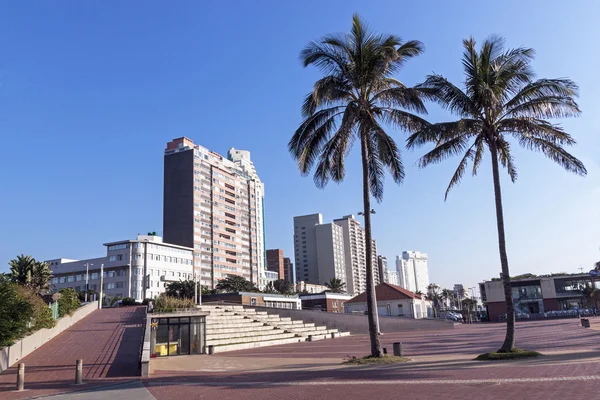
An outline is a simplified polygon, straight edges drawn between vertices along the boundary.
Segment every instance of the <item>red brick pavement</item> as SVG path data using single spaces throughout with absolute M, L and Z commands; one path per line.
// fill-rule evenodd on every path
M 156 371 L 154 378 L 144 381 L 148 389 L 158 400 L 175 398 L 230 399 L 345 399 L 427 399 L 439 396 L 445 399 L 463 399 L 467 396 L 477 399 L 567 399 L 575 395 L 600 400 L 600 380 L 562 381 L 539 381 L 543 378 L 600 376 L 600 362 L 586 362 L 586 358 L 597 359 L 600 349 L 600 331 L 580 328 L 576 319 L 555 321 L 537 321 L 518 323 L 516 337 L 519 346 L 544 352 L 580 352 L 579 359 L 569 363 L 563 361 L 551 362 L 540 359 L 530 364 L 509 361 L 501 363 L 474 363 L 470 360 L 458 361 L 450 367 L 438 365 L 437 361 L 417 362 L 408 364 L 361 367 L 343 367 L 327 370 L 262 370 L 229 372 L 171 371 Z M 399 333 L 385 333 L 381 342 L 391 351 L 393 341 L 403 341 L 407 356 L 423 356 L 440 355 L 449 359 L 454 355 L 475 355 L 496 349 L 502 342 L 505 326 L 500 324 L 457 326 L 455 330 Z M 369 351 L 368 337 L 362 335 L 308 343 L 302 343 L 245 350 L 222 354 L 218 357 L 232 356 L 294 358 L 318 357 L 329 358 L 341 358 L 347 355 L 363 356 Z M 507 382 L 477 382 L 422 384 L 381 384 L 381 382 L 416 380 L 440 380 L 455 381 L 493 379 L 497 380 L 531 378 L 536 381 L 523 383 Z M 314 382 L 341 382 L 362 381 L 360 385 L 315 385 Z M 241 381 L 249 385 L 238 386 Z
M 98 310 L 86 317 L 22 360 L 26 367 L 24 392 L 15 392 L 16 365 L 0 374 L 0 399 L 8 400 L 75 391 L 139 378 L 140 373 L 138 359 L 145 307 L 125 307 L 119 308 Z M 85 385 L 79 386 L 74 385 L 76 359 L 83 359 L 84 367 L 83 373 Z

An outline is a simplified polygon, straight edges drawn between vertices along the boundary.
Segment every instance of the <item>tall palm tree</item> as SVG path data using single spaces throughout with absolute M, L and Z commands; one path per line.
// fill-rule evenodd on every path
M 459 88 L 440 75 L 430 75 L 424 83 L 418 86 L 441 105 L 459 117 L 458 121 L 431 124 L 411 136 L 407 143 L 409 148 L 431 142 L 435 143 L 435 148 L 423 156 L 419 162 L 421 167 L 440 162 L 450 156 L 462 154 L 462 158 L 447 188 L 446 197 L 451 188 L 459 183 L 465 172 L 469 161 L 473 162 L 472 170 L 473 176 L 477 173 L 486 149 L 490 152 L 493 176 L 499 248 L 507 315 L 507 325 L 506 338 L 499 351 L 508 352 L 514 349 L 514 328 L 515 320 L 506 247 L 499 169 L 499 163 L 507 169 L 510 178 L 514 183 L 517 178 L 517 171 L 511 151 L 510 137 L 526 149 L 540 152 L 570 172 L 585 176 L 586 170 L 582 162 L 566 151 L 563 147 L 575 144 L 575 140 L 559 126 L 549 123 L 546 119 L 578 116 L 581 112 L 575 100 L 578 94 L 578 86 L 569 79 L 535 79 L 530 63 L 534 56 L 534 49 L 524 48 L 504 50 L 504 40 L 499 37 L 490 37 L 477 52 L 474 39 L 464 40 L 463 64 L 465 75 L 465 91 Z
M 303 175 L 308 175 L 315 166 L 314 180 L 317 187 L 322 188 L 331 180 L 338 183 L 344 180 L 346 157 L 357 139 L 361 150 L 365 231 L 368 318 L 372 356 L 379 357 L 383 355 L 377 332 L 375 318 L 374 284 L 372 266 L 371 213 L 371 195 L 379 202 L 383 199 L 383 187 L 385 171 L 389 171 L 395 183 L 402 183 L 404 172 L 399 148 L 384 129 L 385 125 L 411 131 L 418 130 L 425 121 L 406 111 L 426 112 L 417 90 L 408 88 L 393 76 L 407 60 L 420 54 L 424 49 L 419 41 L 403 42 L 398 36 L 375 34 L 355 13 L 351 31 L 345 34 L 328 35 L 316 42 L 311 42 L 301 53 L 301 59 L 304 66 L 314 65 L 326 75 L 315 83 L 312 91 L 306 96 L 302 109 L 303 121 L 289 142 L 289 150 Z

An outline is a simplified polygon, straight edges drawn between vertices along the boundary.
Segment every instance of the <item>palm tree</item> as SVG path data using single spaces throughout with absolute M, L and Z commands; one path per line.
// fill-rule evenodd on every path
M 428 285 L 426 299 L 432 302 L 433 303 L 434 317 L 438 317 L 440 305 L 442 298 L 440 290 L 440 286 L 439 286 L 434 283 L 432 283 Z
M 329 290 L 330 291 L 334 293 L 345 293 L 346 289 L 346 283 L 342 282 L 340 279 L 336 278 L 332 278 L 328 281 L 330 282 L 325 282 L 324 284 Z
M 507 328 L 505 340 L 499 351 L 508 353 L 514 349 L 514 328 L 515 320 L 506 247 L 499 169 L 499 163 L 507 169 L 509 176 L 514 183 L 517 178 L 517 171 L 511 151 L 510 137 L 514 138 L 524 148 L 542 153 L 568 171 L 585 176 L 586 170 L 582 162 L 566 151 L 563 147 L 575 144 L 575 140 L 559 126 L 549 123 L 546 119 L 578 116 L 580 111 L 575 99 L 578 94 L 578 86 L 569 79 L 535 79 L 530 64 L 535 52 L 528 48 L 520 48 L 504 51 L 502 37 L 493 37 L 485 41 L 478 53 L 474 39 L 462 41 L 465 49 L 462 61 L 466 78 L 464 91 L 439 75 L 431 75 L 418 87 L 427 93 L 442 106 L 458 116 L 458 121 L 431 124 L 409 137 L 408 148 L 431 142 L 435 143 L 435 148 L 423 156 L 418 163 L 421 167 L 440 162 L 450 156 L 462 154 L 462 158 L 447 188 L 446 195 L 463 177 L 469 161 L 473 163 L 472 170 L 473 176 L 477 173 L 486 149 L 490 152 L 493 176 L 499 249 L 507 315 Z
M 353 25 L 350 33 L 325 36 L 317 42 L 311 42 L 301 53 L 301 59 L 304 66 L 314 65 L 326 75 L 315 83 L 312 91 L 306 96 L 302 109 L 303 121 L 289 142 L 289 150 L 303 175 L 308 175 L 315 166 L 314 180 L 317 187 L 322 188 L 330 181 L 342 182 L 345 176 L 345 160 L 354 143 L 358 139 L 361 151 L 365 230 L 368 317 L 372 356 L 379 357 L 383 356 L 377 332 L 375 319 L 374 284 L 372 266 L 371 214 L 370 195 L 378 201 L 382 201 L 385 170 L 389 171 L 396 183 L 402 183 L 404 172 L 398 146 L 386 132 L 383 125 L 389 125 L 405 130 L 413 131 L 419 129 L 425 121 L 404 110 L 426 112 L 417 90 L 408 88 L 393 76 L 407 60 L 420 54 L 424 49 L 419 41 L 404 42 L 397 36 L 376 34 L 355 14 L 353 18 Z
M 31 282 L 31 278 L 33 267 L 35 260 L 32 256 L 21 254 L 15 259 L 9 261 L 11 281 L 21 285 L 27 285 Z
M 10 279 L 14 282 L 32 289 L 38 294 L 43 294 L 48 291 L 52 275 L 48 263 L 36 261 L 32 256 L 22 254 L 9 262 L 10 270 Z

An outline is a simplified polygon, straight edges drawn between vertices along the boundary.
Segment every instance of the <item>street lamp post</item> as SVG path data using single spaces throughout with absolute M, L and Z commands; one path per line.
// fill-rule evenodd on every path
M 93 266 L 93 264 L 87 263 L 85 263 L 86 269 L 85 291 L 85 296 L 84 300 L 87 304 L 88 299 L 89 283 L 89 267 L 90 265 Z
M 373 291 L 373 296 L 375 303 L 375 316 L 377 332 L 378 335 L 382 335 L 380 328 L 378 312 L 378 307 L 376 293 L 376 289 L 374 286 Z M 365 216 L 364 212 L 358 212 L 358 215 L 365 217 Z M 376 214 L 376 210 L 372 209 L 370 211 L 371 214 Z M 373 285 L 375 284 L 374 283 L 373 270 L 370 278 L 372 278 L 373 280 Z M 366 248 L 366 242 L 365 244 L 365 250 Z M 373 260 L 371 260 L 371 263 L 373 263 Z M 369 279 L 369 277 L 366 278 Z M 372 269 L 372 264 L 371 267 Z

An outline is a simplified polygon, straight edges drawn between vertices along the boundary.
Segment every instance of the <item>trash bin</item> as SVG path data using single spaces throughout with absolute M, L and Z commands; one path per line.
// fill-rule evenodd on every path
M 403 350 L 402 343 L 400 342 L 394 342 L 393 345 L 394 356 L 402 357 L 403 355 Z
M 581 322 L 582 327 L 586 328 L 590 328 L 590 322 L 588 318 L 583 318 L 582 317 Z

